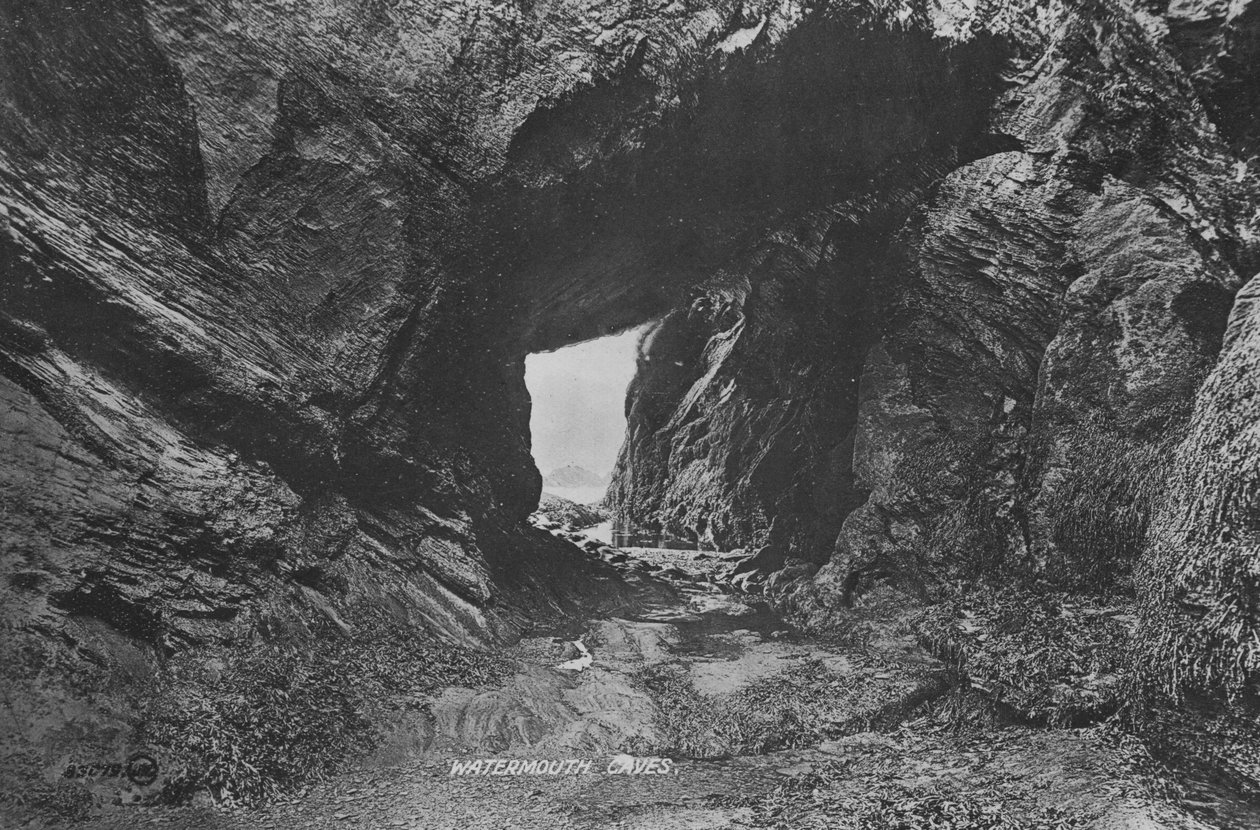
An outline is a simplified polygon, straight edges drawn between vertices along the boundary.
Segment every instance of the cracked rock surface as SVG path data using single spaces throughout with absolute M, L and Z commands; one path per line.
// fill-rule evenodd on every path
M 1220 734 L 1251 735 L 1257 654 L 1255 376 L 1260 173 L 1256 168 L 1257 8 L 1253 2 L 726 2 L 281 2 L 277 0 L 11 0 L 0 7 L 0 611 L 4 629 L 6 740 L 50 770 L 76 746 L 112 756 L 130 748 L 149 685 L 177 655 L 353 634 L 358 609 L 384 616 L 392 631 L 476 649 L 624 598 L 626 579 L 526 523 L 541 494 L 529 447 L 525 356 L 653 321 L 628 398 L 629 427 L 609 501 L 619 519 L 751 553 L 742 573 L 802 623 L 825 630 L 872 591 L 924 598 L 983 578 L 1126 596 L 1141 611 L 1134 689 L 1170 701 L 1189 694 Z M 1242 780 L 1260 780 L 1245 740 L 1227 739 L 1224 763 Z

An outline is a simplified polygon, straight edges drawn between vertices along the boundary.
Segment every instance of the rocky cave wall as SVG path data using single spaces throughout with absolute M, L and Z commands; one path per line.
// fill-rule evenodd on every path
M 619 519 L 754 552 L 753 568 L 807 618 L 820 623 L 871 585 L 887 580 L 917 594 L 958 578 L 1043 582 L 1069 590 L 1130 592 L 1135 564 L 1144 563 L 1152 524 L 1165 504 L 1164 486 L 1201 384 L 1215 365 L 1235 293 L 1257 270 L 1253 92 L 1254 9 L 1177 5 L 1163 10 L 1100 5 L 1051 6 L 1042 19 L 986 17 L 986 27 L 1008 26 L 1015 43 L 1002 88 L 976 138 L 881 170 L 868 191 L 771 225 L 754 248 L 700 285 L 646 337 L 627 403 L 629 426 L 610 497 Z M 1216 526 L 1199 512 L 1200 532 Z
M 1231 474 L 1202 458 L 1251 422 L 1230 378 L 1247 367 L 1247 305 L 1236 306 L 1225 358 L 1215 362 L 1233 293 L 1257 268 L 1253 121 L 1247 119 L 1255 24 L 1246 4 L 1161 8 L 1110 3 L 703 3 L 361 4 L 127 0 L 103 5 L 19 0 L 0 8 L 0 385 L 3 390 L 3 611 L 13 674 L 6 704 L 33 744 L 72 733 L 124 734 L 126 706 L 105 712 L 65 678 L 96 671 L 109 687 L 136 690 L 166 655 L 211 644 L 298 635 L 317 620 L 346 630 L 357 606 L 387 610 L 395 624 L 477 642 L 617 589 L 524 522 L 541 488 L 529 450 L 523 357 L 664 316 L 645 348 L 615 492 L 619 511 L 761 549 L 800 609 L 823 617 L 881 575 L 921 588 L 945 568 L 1011 567 L 1068 583 L 1092 581 L 1102 537 L 1126 567 L 1140 557 L 1151 514 L 1159 559 L 1191 580 L 1239 553 L 1185 545 L 1190 534 L 1219 532 L 1218 512 L 1199 523 L 1193 477 Z M 1099 490 L 1117 493 L 1123 516 L 1077 510 Z M 1190 438 L 1170 462 L 1193 403 Z
M 503 212 L 513 202 L 532 219 L 529 192 L 543 190 L 549 162 L 520 163 L 517 134 L 561 97 L 627 76 L 643 101 L 637 119 L 650 123 L 669 87 L 745 21 L 734 6 L 719 4 L 654 12 L 629 4 L 312 4 L 162 2 L 52 3 L 31 1 L 0 8 L 0 220 L 0 381 L 3 392 L 3 582 L 6 742 L 49 757 L 99 741 L 105 758 L 125 749 L 143 691 L 168 656 L 205 647 L 301 638 L 315 626 L 349 633 L 360 610 L 386 614 L 394 627 L 478 644 L 619 592 L 570 548 L 523 524 L 539 496 L 540 478 L 530 458 L 523 362 L 535 330 L 567 330 L 586 310 L 520 303 L 562 289 L 513 281 L 521 220 Z

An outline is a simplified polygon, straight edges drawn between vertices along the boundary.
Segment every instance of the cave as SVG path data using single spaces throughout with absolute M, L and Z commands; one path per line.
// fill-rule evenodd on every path
M 549 528 L 564 527 L 607 545 L 629 544 L 625 538 L 615 542 L 614 535 L 625 523 L 614 524 L 605 502 L 612 470 L 625 436 L 625 393 L 634 373 L 645 328 L 640 327 L 560 349 L 528 355 L 525 362 L 525 382 L 530 398 L 529 435 L 532 459 L 542 475 L 542 491 L 537 511 L 530 516 L 531 523 Z
M 907 723 L 951 716 L 1028 732 L 1020 752 L 1116 721 L 1179 777 L 1185 817 L 1248 827 L 1259 779 L 1246 751 L 1257 721 L 1255 283 L 1260 264 L 1260 185 L 1255 134 L 1257 12 L 1252 4 L 955 2 L 382 3 L 13 0 L 0 8 L 0 476 L 7 729 L 0 808 L 97 820 L 121 801 L 264 804 L 367 756 L 382 765 L 460 744 L 489 756 L 571 737 L 564 750 L 711 759 L 800 749 L 783 737 L 733 747 L 712 730 L 670 743 L 647 727 L 566 722 L 565 707 L 503 697 L 546 676 L 555 697 L 616 664 L 651 664 L 617 680 L 618 712 L 686 713 L 775 711 L 796 726 L 844 704 L 809 740 L 885 752 Z M 624 428 L 604 502 L 614 524 L 695 543 L 694 556 L 648 561 L 537 522 L 546 467 L 532 454 L 530 360 L 637 331 Z M 645 655 L 780 654 L 815 643 L 818 669 L 874 690 L 862 701 L 804 686 L 786 703 L 753 702 L 761 673 L 741 692 Z M 205 749 L 232 702 L 259 699 L 296 727 L 231 772 Z M 485 718 L 443 717 L 462 688 L 484 688 Z M 721 606 L 725 628 L 689 639 L 693 618 Z M 1097 799 L 1088 809 L 1115 818 L 1137 806 Z M 106 780 L 137 757 L 143 783 Z M 664 618 L 678 639 L 642 646 Z M 669 605 L 709 592 L 702 612 Z M 491 722 L 475 741 L 455 725 Z

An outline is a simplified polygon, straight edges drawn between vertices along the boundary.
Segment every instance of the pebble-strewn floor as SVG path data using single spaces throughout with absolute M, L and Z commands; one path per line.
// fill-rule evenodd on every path
M 580 652 L 570 637 L 529 637 L 511 651 L 522 670 L 499 689 L 449 691 L 433 701 L 436 729 L 430 756 L 412 763 L 350 770 L 260 810 L 228 809 L 200 800 L 188 807 L 114 808 L 80 826 L 106 828 L 164 827 L 215 830 L 300 830 L 307 828 L 411 828 L 415 830 L 595 830 L 716 830 L 720 828 L 849 828 L 851 805 L 890 789 L 909 799 L 936 796 L 983 800 L 1018 818 L 1065 810 L 1076 822 L 1060 826 L 1099 830 L 1191 828 L 1197 826 L 1184 812 L 1156 803 L 1106 727 L 1078 730 L 1000 729 L 967 735 L 917 715 L 916 719 L 776 753 L 706 761 L 673 759 L 668 774 L 608 774 L 608 764 L 625 744 L 653 740 L 654 702 L 633 680 L 633 671 L 660 662 L 680 663 L 715 706 L 744 683 L 773 681 L 777 668 L 805 658 L 819 658 L 846 687 L 836 695 L 837 706 L 883 710 L 916 688 L 930 659 L 908 642 L 858 654 L 793 633 L 752 598 L 718 590 L 711 576 L 730 562 L 676 551 L 632 550 L 608 557 L 634 581 L 655 581 L 638 562 L 677 570 L 670 581 L 677 590 L 644 592 L 654 599 L 619 616 L 590 621 L 580 637 L 592 660 L 580 670 L 560 668 Z M 451 775 L 451 758 L 590 759 L 591 771 L 575 775 Z

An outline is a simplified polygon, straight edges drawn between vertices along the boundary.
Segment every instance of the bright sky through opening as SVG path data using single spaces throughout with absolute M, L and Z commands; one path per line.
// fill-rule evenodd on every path
M 637 342 L 642 329 L 636 329 L 618 335 L 591 341 L 552 352 L 527 356 L 525 378 L 532 400 L 531 428 L 533 457 L 543 475 L 573 463 L 599 476 L 610 474 L 625 432 L 624 404 L 626 390 L 635 370 Z

